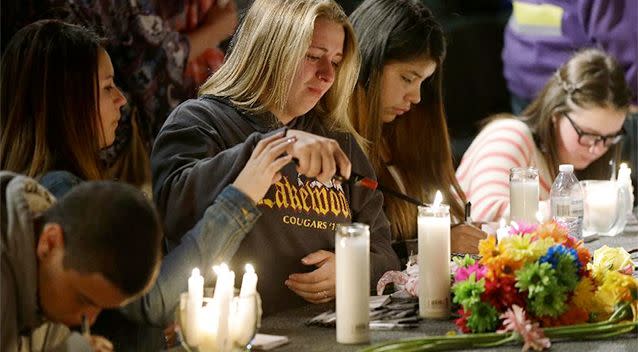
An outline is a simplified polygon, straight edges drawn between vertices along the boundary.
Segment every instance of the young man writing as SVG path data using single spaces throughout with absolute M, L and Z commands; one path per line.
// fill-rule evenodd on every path
M 71 333 L 68 327 L 79 326 L 84 315 L 92 323 L 102 309 L 122 306 L 147 290 L 155 280 L 161 259 L 160 247 L 162 232 L 158 217 L 150 202 L 138 191 L 131 186 L 110 182 L 88 182 L 76 187 L 58 202 L 33 179 L 8 172 L 0 172 L 0 202 L 2 211 L 0 215 L 2 284 L 1 341 L 0 350 L 9 352 L 39 350 L 72 351 L 111 350 L 110 342 L 98 337 L 84 337 L 77 333 Z

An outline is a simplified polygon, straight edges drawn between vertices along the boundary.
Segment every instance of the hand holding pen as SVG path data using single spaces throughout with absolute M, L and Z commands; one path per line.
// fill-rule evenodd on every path
M 309 178 L 314 178 L 323 183 L 327 183 L 332 180 L 336 174 L 347 179 L 350 177 L 351 167 L 350 161 L 341 148 L 338 142 L 332 139 L 293 129 L 286 129 L 284 136 L 295 137 L 296 141 L 292 147 L 290 153 L 296 161 L 297 168 L 297 172 Z
M 88 319 L 86 315 L 82 315 L 81 331 L 83 336 L 88 340 L 91 347 L 94 351 L 101 352 L 113 352 L 113 346 L 111 342 L 105 338 L 101 336 L 95 335 L 91 335 L 89 323 Z

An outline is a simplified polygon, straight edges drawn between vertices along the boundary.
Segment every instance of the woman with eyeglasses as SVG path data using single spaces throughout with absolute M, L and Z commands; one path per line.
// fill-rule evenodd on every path
M 503 114 L 492 117 L 467 150 L 456 173 L 458 179 L 468 199 L 472 202 L 473 218 L 479 221 L 494 221 L 509 215 L 509 169 L 516 167 L 535 167 L 539 170 L 540 200 L 547 201 L 553 180 L 558 175 L 558 164 L 573 164 L 579 179 L 601 179 L 609 177 L 609 161 L 619 159 L 621 142 L 625 133 L 623 126 L 630 105 L 631 93 L 625 80 L 623 70 L 613 58 L 598 49 L 586 49 L 576 54 L 553 75 L 534 101 L 525 109 L 520 117 Z

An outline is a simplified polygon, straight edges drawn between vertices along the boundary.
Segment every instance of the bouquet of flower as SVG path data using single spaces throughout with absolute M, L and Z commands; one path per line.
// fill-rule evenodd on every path
M 479 252 L 482 258 L 477 262 L 468 258 L 456 271 L 452 288 L 454 296 L 453 301 L 461 306 L 456 324 L 462 332 L 490 332 L 502 327 L 504 320 L 501 316 L 515 305 L 525 310 L 528 318 L 543 327 L 576 324 L 609 319 L 617 304 L 634 301 L 638 287 L 638 280 L 631 276 L 633 267 L 629 254 L 621 248 L 615 249 L 604 247 L 597 251 L 592 264 L 590 252 L 583 243 L 568 235 L 567 230 L 554 222 L 538 225 L 511 226 L 509 235 L 497 243 L 493 235 L 479 243 Z
M 491 347 L 517 341 L 524 342 L 523 351 L 530 348 L 541 350 L 550 346 L 550 338 L 604 338 L 630 332 L 638 327 L 638 279 L 632 276 L 633 264 L 628 253 L 623 248 L 610 248 L 605 246 L 595 251 L 593 258 L 582 242 L 569 235 L 565 228 L 552 221 L 541 225 L 516 224 L 510 228 L 509 235 L 497 242 L 495 236 L 490 236 L 479 243 L 480 260 L 474 260 L 468 256 L 457 262 L 458 266 L 453 276 L 453 302 L 458 305 L 459 318 L 454 321 L 463 335 L 434 336 L 403 341 L 383 343 L 364 350 L 369 351 L 403 350 L 408 351 L 444 350 L 464 348 Z

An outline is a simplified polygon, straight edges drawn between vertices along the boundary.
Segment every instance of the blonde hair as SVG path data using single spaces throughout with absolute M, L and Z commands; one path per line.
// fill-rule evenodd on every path
M 345 34 L 343 58 L 336 71 L 334 83 L 311 112 L 326 122 L 326 126 L 339 131 L 352 133 L 360 144 L 361 139 L 351 126 L 347 115 L 348 104 L 357 80 L 359 65 L 359 57 L 354 33 L 348 19 L 339 5 L 332 0 L 256 0 L 250 8 L 232 41 L 230 51 L 225 62 L 200 88 L 199 94 L 209 94 L 227 99 L 238 108 L 253 113 L 260 113 L 285 109 L 289 92 L 297 70 L 301 64 L 311 43 L 315 22 L 319 18 L 324 18 L 343 26 Z

